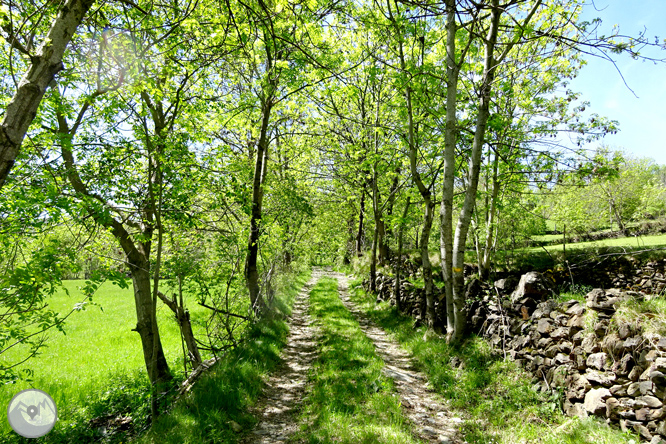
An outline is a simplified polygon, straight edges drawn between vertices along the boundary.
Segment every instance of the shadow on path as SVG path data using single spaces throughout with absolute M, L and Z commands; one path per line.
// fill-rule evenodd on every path
M 308 314 L 309 304 L 309 292 L 323 274 L 321 270 L 314 269 L 311 278 L 304 286 L 298 294 L 294 304 L 290 321 L 290 332 L 287 339 L 287 343 L 282 352 L 282 362 L 276 370 L 268 376 L 263 395 L 251 411 L 259 421 L 251 431 L 240 440 L 241 444 L 264 444 L 280 442 L 290 442 L 290 436 L 298 430 L 298 413 L 302 401 L 306 396 L 307 392 L 308 372 L 316 356 L 317 349 L 314 329 L 311 325 L 311 320 Z
M 400 397 L 404 414 L 414 424 L 414 433 L 426 442 L 446 444 L 463 442 L 457 435 L 457 426 L 463 422 L 460 418 L 452 415 L 446 401 L 427 387 L 425 375 L 414 368 L 409 354 L 401 348 L 397 341 L 393 340 L 381 329 L 359 311 L 350 299 L 349 294 L 349 278 L 344 274 L 332 272 L 328 272 L 323 275 L 328 276 L 338 280 L 338 289 L 342 302 L 356 318 L 363 332 L 371 339 L 375 346 L 377 354 L 384 360 L 385 366 L 382 370 L 386 376 L 394 380 L 396 390 Z

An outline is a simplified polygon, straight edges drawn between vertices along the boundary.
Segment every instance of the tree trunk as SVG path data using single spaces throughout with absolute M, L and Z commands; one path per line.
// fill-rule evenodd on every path
M 416 226 L 414 240 L 414 248 L 415 250 L 419 250 L 419 240 L 420 224 Z
M 361 257 L 363 253 L 362 252 L 364 228 L 364 222 L 365 200 L 365 191 L 361 189 L 361 197 L 359 215 L 358 232 L 357 230 L 355 249 L 356 247 L 356 253 L 357 257 Z
M 395 269 L 395 276 L 394 295 L 397 311 L 402 312 L 401 289 L 401 280 L 402 260 L 403 238 L 405 221 L 406 221 L 408 215 L 410 203 L 410 198 L 408 195 L 402 217 L 399 224 L 398 231 L 397 258 Z
M 87 207 L 87 211 L 95 222 L 107 228 L 116 239 L 126 255 L 133 283 L 137 324 L 134 330 L 138 332 L 141 338 L 145 364 L 151 384 L 155 386 L 164 381 L 168 381 L 171 377 L 168 365 L 164 355 L 156 322 L 153 297 L 151 289 L 150 270 L 150 259 L 151 241 L 153 232 L 150 226 L 145 227 L 141 234 L 144 239 L 143 243 L 135 242 L 120 221 Z M 59 125 L 59 130 L 61 134 L 61 153 L 67 172 L 67 178 L 77 195 L 85 199 L 95 199 L 81 179 L 77 170 L 72 149 L 70 131 L 63 115 L 58 115 Z
M 432 272 L 432 266 L 429 257 L 429 241 L 434 213 L 434 206 L 428 194 L 427 199 L 424 195 L 425 203 L 425 207 L 424 222 L 421 233 L 421 250 L 422 266 L 425 289 L 425 293 L 420 305 L 421 310 L 421 318 L 426 320 L 426 323 L 429 329 L 434 330 L 436 323 L 435 303 L 433 291 L 434 287 Z
M 392 182 L 390 190 L 388 197 L 387 209 L 386 213 L 390 218 L 393 214 L 395 203 L 395 197 L 399 184 L 400 168 L 395 169 L 395 176 Z M 387 236 L 390 240 L 393 235 L 393 230 L 390 224 L 386 229 Z
M 63 69 L 62 59 L 66 48 L 77 28 L 95 0 L 69 0 L 60 10 L 36 55 L 30 57 L 31 62 L 28 70 L 21 79 L 15 93 L 5 111 L 3 120 L 0 126 L 0 188 L 2 188 L 20 150 L 24 138 L 30 125 L 35 117 L 45 91 L 58 72 Z
M 388 260 L 388 246 L 386 242 L 386 225 L 382 216 L 381 209 L 378 209 L 375 218 L 375 224 L 377 228 L 377 232 L 378 238 L 377 242 L 378 256 L 378 262 L 380 266 L 385 265 Z
M 404 97 L 407 110 L 407 143 L 409 150 L 410 173 L 417 188 L 424 201 L 425 208 L 424 223 L 421 232 L 420 246 L 425 290 L 425 294 L 419 305 L 421 319 L 425 320 L 428 330 L 435 330 L 435 316 L 433 291 L 432 270 L 429 258 L 428 246 L 433 216 L 432 190 L 433 182 L 426 187 L 417 168 L 417 160 L 419 149 L 414 119 L 414 106 L 412 98 L 412 87 L 408 80 L 404 88 Z M 403 72 L 408 72 L 403 42 L 400 38 L 398 45 L 400 67 Z M 389 9 L 390 18 L 398 35 L 402 35 L 402 28 L 393 17 Z M 398 3 L 396 0 L 396 8 Z
M 479 271 L 479 277 L 483 266 L 483 257 L 484 259 L 483 251 L 480 229 L 478 222 L 478 212 L 474 212 L 473 216 L 471 220 L 472 231 L 474 236 L 474 246 L 476 251 L 477 259 L 477 263 Z
M 376 278 L 377 256 L 378 232 L 376 224 L 373 231 L 373 240 L 371 252 L 370 277 L 370 290 L 372 293 L 376 293 Z
M 447 18 L 446 26 L 447 34 L 447 91 L 444 158 L 443 191 L 440 212 L 440 258 L 442 262 L 442 272 L 445 289 L 447 320 L 446 324 L 448 341 L 452 338 L 455 332 L 455 310 L 453 300 L 453 280 L 452 276 L 453 258 L 453 204 L 455 165 L 456 129 L 457 121 L 456 114 L 457 108 L 456 103 L 457 88 L 460 68 L 456 59 L 456 32 L 457 28 L 455 20 L 456 12 L 456 0 L 446 0 Z
M 495 151 L 493 170 L 493 176 L 492 193 L 490 201 L 490 205 L 486 222 L 486 227 L 485 246 L 483 249 L 483 257 L 480 262 L 479 275 L 482 280 L 487 280 L 490 274 L 491 253 L 493 249 L 494 241 L 494 227 L 500 187 L 500 183 L 498 178 L 499 162 L 499 156 Z
M 137 324 L 134 330 L 139 333 L 141 340 L 145 363 L 152 385 L 157 386 L 171 379 L 168 364 L 165 358 L 158 328 L 154 328 L 153 317 L 153 304 L 149 268 L 150 264 L 147 259 L 143 260 L 139 263 L 128 258 L 133 283 L 137 320 Z
M 412 97 L 411 98 L 412 90 L 408 84 L 405 91 L 405 97 L 407 106 L 408 126 L 408 136 L 410 171 L 413 179 L 424 201 L 424 223 L 421 230 L 420 245 L 425 294 L 420 302 L 419 308 L 421 319 L 425 320 L 428 330 L 434 330 L 436 322 L 436 318 L 434 306 L 433 286 L 432 267 L 429 258 L 429 241 L 432 224 L 434 206 L 430 189 L 426 187 L 422 180 L 417 168 L 417 160 L 418 148 L 415 136 Z M 399 46 L 402 69 L 406 69 L 402 45 Z
M 188 350 L 189 356 L 194 368 L 201 364 L 202 360 L 196 340 L 192 329 L 189 311 L 181 308 L 177 314 L 177 320 L 179 324 L 180 330 L 184 338 Z
M 388 199 L 387 209 L 386 213 L 390 222 L 392 217 L 395 203 L 395 196 L 397 192 L 399 184 L 400 168 L 398 167 L 395 171 L 395 176 L 392 182 Z M 385 247 L 386 257 L 383 259 L 386 261 L 390 260 L 390 254 L 391 254 L 389 246 L 394 237 L 393 229 L 390 223 L 385 227 Z
M 251 305 L 252 309 L 257 315 L 261 315 L 266 308 L 260 291 L 258 267 L 257 266 L 261 225 L 263 196 L 263 187 L 267 171 L 268 153 L 268 128 L 272 106 L 272 97 L 269 97 L 263 104 L 261 133 L 257 144 L 255 166 L 253 179 L 252 200 L 252 205 L 250 223 L 250 233 L 248 243 L 248 250 L 246 262 L 246 280 L 249 292 Z
M 611 218 L 611 233 L 612 231 L 612 217 L 614 216 L 618 224 L 618 228 L 623 235 L 627 237 L 627 230 L 622 217 L 619 209 L 616 203 L 612 193 L 609 189 L 606 188 L 602 185 L 601 187 L 608 199 L 609 204 L 610 208 Z
M 454 324 L 454 332 L 451 338 L 454 342 L 461 341 L 466 324 L 466 319 L 464 293 L 464 258 L 467 236 L 472 214 L 475 204 L 479 178 L 482 149 L 485 141 L 485 132 L 489 115 L 490 95 L 495 73 L 496 64 L 494 53 L 496 43 L 501 12 L 498 0 L 493 0 L 490 16 L 490 27 L 485 43 L 484 74 L 480 91 L 481 93 L 471 157 L 469 162 L 468 181 L 468 186 L 465 192 L 465 199 L 459 217 L 454 240 L 452 272 L 453 280 L 453 300 L 455 317 Z
M 612 202 L 613 213 L 614 212 L 618 226 L 619 229 L 623 236 L 627 236 L 628 234 L 626 227 L 623 220 L 620 212 L 615 204 L 614 199 Z
M 198 346 L 192 330 L 189 311 L 184 306 L 184 302 L 182 294 L 182 277 L 178 276 L 179 296 L 178 302 L 175 297 L 172 301 L 162 293 L 158 293 L 158 295 L 163 302 L 171 309 L 175 316 L 178 323 L 181 335 L 186 345 L 188 352 L 188 357 L 194 370 L 202 361 Z

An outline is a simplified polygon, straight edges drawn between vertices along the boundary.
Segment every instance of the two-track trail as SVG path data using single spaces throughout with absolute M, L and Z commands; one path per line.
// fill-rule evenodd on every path
M 363 315 L 355 306 L 349 297 L 347 276 L 339 273 L 314 269 L 310 280 L 299 293 L 295 302 L 290 321 L 290 332 L 287 344 L 282 352 L 283 362 L 268 378 L 264 393 L 252 410 L 259 420 L 255 428 L 244 436 L 241 442 L 245 444 L 262 444 L 286 442 L 296 442 L 292 435 L 299 430 L 298 414 L 309 389 L 308 382 L 308 373 L 317 355 L 317 336 L 309 315 L 309 292 L 321 277 L 337 278 L 339 296 L 344 305 L 355 317 L 365 335 L 374 343 L 377 353 L 385 363 L 384 374 L 394 380 L 394 385 L 401 402 L 404 415 L 412 426 L 412 433 L 424 442 L 445 444 L 462 443 L 456 429 L 462 420 L 452 415 L 445 401 L 426 387 L 426 376 L 414 368 L 409 355 L 399 344 Z
M 290 436 L 298 430 L 298 412 L 301 404 L 307 393 L 308 372 L 316 356 L 317 351 L 315 333 L 309 314 L 309 292 L 323 274 L 320 270 L 314 268 L 311 278 L 304 286 L 296 297 L 290 318 L 290 331 L 287 339 L 287 343 L 282 352 L 282 362 L 275 371 L 269 375 L 264 392 L 252 411 L 259 420 L 254 429 L 240 441 L 244 444 L 266 444 L 280 442 L 290 442 Z

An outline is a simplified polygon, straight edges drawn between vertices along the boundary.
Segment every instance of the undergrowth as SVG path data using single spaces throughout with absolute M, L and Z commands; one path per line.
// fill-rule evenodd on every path
M 367 294 L 357 283 L 352 290 L 352 298 L 367 315 L 400 342 L 402 346 L 412 353 L 419 366 L 427 375 L 432 387 L 449 401 L 451 406 L 465 417 L 460 429 L 463 438 L 470 444 L 511 443 L 530 443 L 553 444 L 559 443 L 592 444 L 637 443 L 638 439 L 634 435 L 623 433 L 594 418 L 584 420 L 566 417 L 561 410 L 562 397 L 559 393 L 549 394 L 537 391 L 533 386 L 530 376 L 512 361 L 506 360 L 493 352 L 485 340 L 479 337 L 468 338 L 461 346 L 450 347 L 442 337 L 424 341 L 424 328 L 413 329 L 413 319 L 399 313 L 395 308 L 386 303 L 376 304 L 374 296 Z
M 557 299 L 558 302 L 565 302 L 569 300 L 576 300 L 580 302 L 585 302 L 585 297 L 593 288 L 592 286 L 580 284 L 567 283 L 567 284 L 562 285 L 557 293 L 558 294 Z
M 245 333 L 244 340 L 237 348 L 231 351 L 206 374 L 200 379 L 186 396 L 174 402 L 179 382 L 183 380 L 182 370 L 175 377 L 168 395 L 159 397 L 163 413 L 149 430 L 150 399 L 149 384 L 144 368 L 134 370 L 122 369 L 102 375 L 95 385 L 82 380 L 77 389 L 75 373 L 61 385 L 58 378 L 48 390 L 55 398 L 59 419 L 54 429 L 37 441 L 45 443 L 124 443 L 132 440 L 144 443 L 236 443 L 239 435 L 231 429 L 231 420 L 249 428 L 255 421 L 247 412 L 247 407 L 257 399 L 263 387 L 262 376 L 277 365 L 281 348 L 285 345 L 288 329 L 283 317 L 289 314 L 295 296 L 309 277 L 309 270 L 278 284 L 278 293 L 274 301 L 274 314 L 249 328 Z M 34 442 L 10 431 L 0 436 L 0 443 L 23 443 Z M 99 364 L 80 360 L 81 355 L 71 354 L 69 359 L 79 359 L 78 366 Z M 125 360 L 125 353 L 116 352 L 117 360 Z M 68 361 L 57 365 L 71 365 Z
M 663 295 L 659 295 L 645 298 L 646 299 L 630 298 L 615 305 L 617 309 L 613 319 L 616 325 L 629 324 L 634 326 L 634 330 L 643 332 L 649 334 L 656 334 L 662 336 L 666 336 L 666 299 Z

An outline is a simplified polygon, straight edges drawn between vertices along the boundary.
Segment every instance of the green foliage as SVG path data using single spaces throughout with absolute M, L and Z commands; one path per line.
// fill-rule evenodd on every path
M 566 224 L 568 230 L 583 233 L 614 225 L 618 229 L 625 229 L 630 221 L 657 217 L 664 213 L 666 203 L 663 198 L 666 190 L 659 180 L 659 169 L 646 159 L 632 159 L 618 151 L 613 152 L 601 147 L 597 152 L 592 161 L 583 165 L 564 181 L 553 188 L 546 202 L 550 208 L 549 217 L 556 222 L 560 232 Z
M 5 383 L 15 382 L 19 377 L 30 378 L 34 374 L 31 366 L 19 366 L 39 353 L 46 339 L 46 332 L 52 328 L 64 334 L 63 324 L 65 313 L 59 314 L 49 307 L 50 297 L 54 295 L 62 283 L 62 278 L 74 265 L 74 254 L 72 250 L 55 242 L 49 242 L 32 251 L 30 258 L 23 264 L 6 264 L 7 273 L 0 275 L 0 281 L 2 313 L 0 317 L 0 354 L 3 358 L 0 365 L 0 382 Z M 20 349 L 21 353 L 12 353 L 12 359 L 8 356 L 13 348 Z M 87 293 L 86 299 L 92 298 L 92 293 Z
M 562 286 L 557 293 L 558 294 L 557 298 L 558 302 L 564 302 L 570 300 L 575 300 L 584 303 L 586 295 L 593 289 L 591 286 L 572 283 L 567 283 L 562 285 Z
M 246 429 L 254 425 L 256 419 L 250 416 L 247 411 L 248 406 L 255 402 L 263 387 L 263 376 L 277 366 L 280 361 L 279 353 L 286 341 L 288 328 L 283 318 L 288 315 L 296 294 L 309 277 L 309 271 L 299 275 L 279 289 L 278 297 L 276 300 L 277 316 L 264 319 L 249 330 L 243 343 L 229 353 L 198 381 L 189 393 L 174 404 L 167 414 L 161 416 L 148 433 L 141 437 L 137 442 L 144 443 L 236 443 L 239 437 L 231 428 L 230 421 L 235 421 Z
M 104 311 L 93 309 L 74 313 L 67 321 L 67 336 L 60 335 L 51 337 L 43 353 L 29 363 L 34 370 L 33 383 L 22 381 L 1 386 L 0 401 L 6 405 L 18 391 L 32 386 L 45 390 L 54 398 L 59 412 L 59 420 L 54 429 L 43 440 L 50 443 L 89 442 L 103 438 L 102 431 L 106 428 L 106 440 L 113 443 L 127 442 L 129 437 L 145 434 L 150 410 L 150 395 L 140 345 L 131 329 L 135 323 L 132 293 L 126 289 L 119 289 L 106 282 L 94 297 Z M 244 409 L 261 392 L 262 383 L 261 375 L 276 365 L 280 348 L 284 345 L 287 329 L 283 319 L 288 313 L 296 293 L 307 279 L 309 272 L 304 272 L 277 287 L 276 316 L 254 326 L 239 339 L 241 345 L 232 351 L 206 376 L 195 386 L 190 395 L 172 406 L 173 397 L 178 388 L 177 382 L 183 379 L 180 335 L 177 325 L 168 309 L 159 310 L 158 321 L 167 359 L 177 373 L 176 379 L 167 396 L 160 398 L 166 413 L 153 428 L 161 432 L 147 435 L 141 439 L 147 442 L 225 442 L 235 436 L 226 422 L 216 422 L 222 417 L 246 424 L 254 422 Z M 85 282 L 69 281 L 64 284 L 70 293 L 60 291 L 52 298 L 51 305 L 58 311 L 68 309 L 76 299 L 77 287 Z M 198 322 L 208 315 L 205 309 L 195 307 L 192 311 L 194 334 L 203 337 L 203 326 Z M 0 442 L 16 443 L 16 436 L 5 422 L 1 431 Z M 210 441 L 204 440 L 205 433 L 210 433 Z M 173 437 L 171 441 L 163 441 L 167 435 Z
M 309 1 L 156 3 L 140 0 L 136 2 L 103 2 L 95 7 L 68 46 L 64 66 L 45 94 L 10 178 L 0 197 L 0 301 L 0 383 L 45 371 L 39 357 L 17 368 L 11 366 L 40 352 L 44 329 L 73 332 L 82 327 L 75 320 L 98 310 L 79 311 L 98 303 L 107 312 L 133 312 L 128 300 L 104 301 L 104 279 L 125 286 L 125 273 L 140 266 L 163 281 L 162 289 L 170 298 L 184 291 L 188 300 L 243 315 L 249 313 L 246 267 L 251 217 L 257 225 L 250 247 L 258 245 L 259 290 L 270 299 L 279 271 L 307 263 L 336 264 L 351 262 L 358 229 L 361 251 L 384 225 L 381 243 L 394 248 L 399 227 L 405 227 L 405 249 L 415 251 L 425 211 L 413 183 L 423 181 L 435 204 L 440 200 L 443 154 L 455 150 L 444 142 L 447 107 L 456 104 L 455 185 L 447 187 L 459 207 L 469 180 L 465 173 L 480 103 L 469 91 L 478 91 L 484 68 L 483 34 L 490 24 L 484 7 L 456 16 L 470 21 L 455 32 L 460 74 L 456 100 L 447 101 L 446 11 L 438 4 Z M 557 149 L 542 149 L 536 143 L 566 131 L 581 146 L 617 129 L 616 122 L 594 114 L 588 120 L 579 117 L 588 104 L 566 86 L 583 64 L 580 53 L 561 43 L 586 40 L 591 24 L 578 21 L 579 2 L 545 1 L 528 24 L 516 27 L 526 11 L 520 2 L 509 3 L 501 16 L 498 48 L 513 48 L 497 67 L 484 146 L 489 147 L 476 204 L 476 240 L 495 234 L 490 250 L 511 250 L 523 239 L 546 232 L 544 215 L 575 232 L 665 213 L 663 169 L 601 150 L 581 165 L 583 150 L 570 156 Z M 0 107 L 5 108 L 61 5 L 57 2 L 0 2 L 0 21 L 9 43 L 0 47 Z M 220 391 L 221 404 L 201 392 L 201 402 L 215 407 L 195 420 L 185 411 L 174 425 L 194 434 L 189 424 L 203 425 L 213 440 L 233 439 L 214 425 L 229 419 L 218 408 L 255 397 L 256 374 L 268 368 L 247 364 L 219 376 L 251 381 L 245 393 Z M 195 330 L 211 332 L 208 343 L 212 350 L 223 351 L 249 332 L 247 323 L 219 312 L 205 319 L 193 316 Z M 101 354 L 116 353 L 130 372 L 128 388 L 142 385 L 134 375 L 138 340 L 117 334 Z M 68 311 L 55 309 L 63 279 L 83 277 L 81 301 L 68 301 Z M 635 53 L 639 40 L 621 40 L 615 35 L 602 40 L 602 51 Z M 370 409 L 395 412 L 389 401 L 378 395 L 367 401 Z M 550 199 L 530 197 L 535 180 L 550 191 Z M 415 205 L 405 218 L 399 215 L 409 195 Z M 259 148 L 265 149 L 265 164 L 255 172 Z M 54 351 L 65 348 L 58 336 L 50 338 Z M 88 402 L 115 404 L 116 395 Z M 437 220 L 427 242 L 438 242 Z M 76 365 L 65 359 L 62 366 L 77 374 Z M 81 356 L 91 356 L 74 342 L 71 347 Z M 61 321 L 75 307 L 68 326 Z M 488 359 L 481 348 L 469 352 Z M 576 172 L 567 176 L 561 165 Z M 265 331 L 269 338 L 279 326 Z

